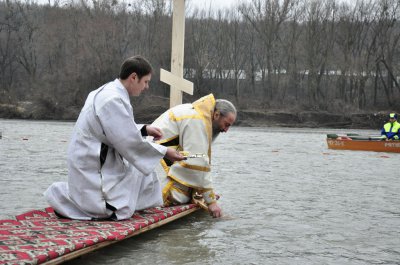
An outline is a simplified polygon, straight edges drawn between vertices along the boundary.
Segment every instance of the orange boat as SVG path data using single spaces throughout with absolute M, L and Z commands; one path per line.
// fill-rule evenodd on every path
M 389 152 L 400 153 L 400 141 L 390 141 L 368 140 L 363 140 L 353 139 L 349 137 L 338 137 L 335 139 L 327 137 L 327 142 L 329 149 L 344 150 L 353 150 L 366 151 L 385 152 Z

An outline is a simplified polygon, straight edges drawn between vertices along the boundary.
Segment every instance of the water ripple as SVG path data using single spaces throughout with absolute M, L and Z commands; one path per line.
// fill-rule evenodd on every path
M 327 133 L 346 133 L 341 130 L 273 128 L 234 128 L 226 134 L 221 134 L 213 147 L 213 172 L 216 192 L 221 195 L 220 203 L 227 218 L 215 220 L 202 211 L 162 227 L 73 261 L 68 264 L 278 264 L 400 264 L 400 181 L 397 169 L 400 154 L 330 150 L 326 148 L 325 138 Z M 66 150 L 73 123 L 63 122 L 43 122 L 0 120 L 0 129 L 4 136 L 0 143 L 0 198 L 3 203 L 1 217 L 18 214 L 24 211 L 47 206 L 41 193 L 54 181 L 66 180 Z M 365 130 L 353 130 L 352 133 L 373 134 L 377 132 Z

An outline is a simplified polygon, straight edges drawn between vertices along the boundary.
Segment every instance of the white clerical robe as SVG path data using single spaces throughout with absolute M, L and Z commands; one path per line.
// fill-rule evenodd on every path
M 135 123 L 128 92 L 117 78 L 115 81 L 109 83 L 90 93 L 75 125 L 68 150 L 68 183 L 58 182 L 50 186 L 45 193 L 45 197 L 51 206 L 60 214 L 69 218 L 86 220 L 94 218 L 108 218 L 114 213 L 117 219 L 126 219 L 131 217 L 135 210 L 162 205 L 162 197 L 160 184 L 154 170 L 156 166 L 166 153 L 166 147 L 152 143 L 143 139 L 140 129 L 143 127 Z M 102 143 L 109 146 L 104 163 L 101 167 L 100 156 Z
M 191 199 L 192 191 L 202 194 L 207 204 L 209 204 L 216 201 L 213 189 L 211 171 L 211 154 L 212 132 L 212 117 L 215 106 L 215 97 L 211 94 L 202 98 L 191 104 L 184 104 L 176 106 L 167 111 L 154 121 L 152 125 L 161 129 L 164 137 L 158 143 L 171 147 L 175 147 L 177 150 L 186 151 L 192 154 L 204 154 L 205 157 L 191 158 L 185 161 L 176 162 L 171 165 L 165 159 L 161 161 L 161 165 L 156 169 L 163 188 L 163 198 L 166 205 L 177 203 L 186 203 Z

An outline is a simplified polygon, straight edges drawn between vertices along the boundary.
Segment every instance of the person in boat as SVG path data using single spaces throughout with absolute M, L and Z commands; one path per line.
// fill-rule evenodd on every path
M 214 217 L 220 217 L 222 213 L 221 208 L 216 201 L 217 197 L 213 189 L 211 174 L 211 147 L 212 143 L 221 132 L 227 132 L 236 119 L 237 113 L 235 106 L 229 101 L 222 99 L 215 100 L 214 95 L 210 94 L 190 104 L 182 104 L 169 109 L 153 122 L 152 125 L 161 129 L 163 136 L 157 143 L 175 148 L 179 151 L 186 153 L 189 157 L 188 159 L 184 161 L 174 163 L 166 158 L 160 161 L 160 166 L 156 169 L 161 182 L 163 197 L 165 206 L 188 203 L 196 193 L 202 197 L 208 208 L 209 213 Z M 190 155 L 196 156 L 191 158 Z
M 389 122 L 385 123 L 381 131 L 381 135 L 382 135 L 384 139 L 389 140 L 399 140 L 400 138 L 400 125 L 398 121 L 397 120 L 397 114 L 395 113 L 390 113 L 389 116 Z
M 152 68 L 149 62 L 141 56 L 134 56 L 125 60 L 120 69 L 119 77 L 112 81 L 91 92 L 88 96 L 75 125 L 69 145 L 67 157 L 68 173 L 68 182 L 55 182 L 44 193 L 46 199 L 59 216 L 75 219 L 86 220 L 112 219 L 119 220 L 130 218 L 135 211 L 163 204 L 160 184 L 155 171 L 155 167 L 163 157 L 171 161 L 179 161 L 185 158 L 174 149 L 150 142 L 143 137 L 148 135 L 160 140 L 162 136 L 161 130 L 153 126 L 136 124 L 133 114 L 133 109 L 130 103 L 130 96 L 139 96 L 143 90 L 148 89 L 151 78 Z

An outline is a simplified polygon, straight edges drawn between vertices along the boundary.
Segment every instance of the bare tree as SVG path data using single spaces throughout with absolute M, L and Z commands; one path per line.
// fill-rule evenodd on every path
M 396 74 L 399 70 L 395 68 L 394 63 L 396 56 L 400 51 L 399 47 L 400 33 L 398 25 L 400 2 L 393 0 L 386 0 L 379 2 L 379 12 L 378 10 L 379 17 L 374 29 L 374 37 L 377 52 L 376 59 L 376 67 L 378 76 L 380 77 L 381 83 L 384 89 L 387 101 L 390 107 L 393 107 L 396 101 L 394 95 L 395 86 L 400 93 L 400 88 L 395 77 Z
M 309 105 L 319 107 L 326 105 L 326 96 L 322 87 L 322 80 L 329 66 L 328 64 L 331 58 L 334 41 L 335 23 L 337 9 L 334 1 L 327 0 L 325 1 L 314 1 L 310 3 L 308 9 L 305 36 L 305 63 L 308 83 L 307 90 Z
M 304 33 L 304 29 L 300 26 L 305 20 L 305 10 L 306 4 L 301 0 L 297 1 L 294 1 L 292 7 L 289 11 L 289 21 L 284 24 L 285 26 L 280 38 L 281 47 L 281 57 L 284 62 L 284 68 L 287 74 L 287 84 L 281 86 L 281 101 L 288 102 L 291 104 L 298 104 L 300 99 L 301 77 L 300 73 L 303 65 L 301 62 L 301 52 L 302 47 L 301 42 L 301 37 Z
M 16 40 L 16 33 L 18 29 L 16 23 L 16 6 L 12 4 L 8 2 L 0 2 L 1 9 L 4 12 L 0 12 L 0 78 L 0 101 L 7 102 L 11 102 L 11 96 L 10 94 L 12 85 L 14 81 L 17 68 L 16 61 L 17 56 L 16 51 L 17 51 L 14 47 Z
M 337 62 L 337 66 L 340 71 L 338 78 L 338 83 L 337 96 L 341 101 L 358 109 L 365 107 L 367 97 L 366 89 L 368 81 L 371 77 L 371 73 L 373 65 L 372 61 L 374 50 L 370 44 L 371 26 L 374 22 L 375 4 L 371 1 L 358 1 L 353 7 L 344 4 L 340 8 L 339 21 L 338 21 L 336 42 L 337 50 L 340 55 L 341 60 Z
M 256 0 L 250 4 L 241 6 L 240 10 L 246 20 L 251 23 L 254 28 L 261 38 L 261 42 L 259 48 L 258 64 L 262 74 L 262 80 L 264 92 L 264 100 L 272 101 L 274 93 L 273 75 L 276 71 L 275 63 L 278 46 L 278 38 L 280 29 L 283 22 L 287 19 L 290 7 L 292 4 L 292 0 L 286 0 L 282 1 L 276 0 Z
M 211 92 L 211 88 L 204 83 L 205 75 L 203 74 L 207 74 L 207 78 L 212 78 L 213 70 L 209 68 L 212 56 L 211 52 L 212 48 L 212 40 L 213 36 L 210 35 L 213 20 L 211 17 L 211 8 L 207 11 L 194 10 L 193 14 L 187 28 L 186 56 L 187 67 L 194 69 L 194 81 L 195 85 L 198 89 L 197 93 L 201 95 Z
M 241 79 L 244 79 L 244 69 L 246 60 L 248 55 L 247 53 L 248 41 L 245 37 L 246 36 L 245 29 L 241 22 L 241 17 L 238 11 L 233 10 L 229 14 L 229 24 L 226 24 L 225 32 L 226 40 L 224 49 L 227 53 L 226 60 L 227 58 L 227 69 L 229 69 L 229 78 L 234 80 L 234 93 L 237 105 L 240 107 L 242 94 L 240 84 Z
M 400 48 L 399 0 L 358 0 L 353 3 L 344 3 L 338 0 L 255 0 L 236 7 L 213 12 L 210 5 L 206 11 L 191 9 L 186 24 L 185 55 L 185 77 L 193 80 L 196 88 L 194 98 L 212 92 L 236 101 L 240 108 L 258 107 L 260 111 L 269 108 L 282 109 L 295 108 L 302 110 L 310 109 L 336 111 L 350 110 L 354 111 L 398 106 L 400 97 L 399 75 L 400 69 Z M 105 82 L 116 77 L 121 60 L 135 54 L 142 54 L 152 62 L 154 69 L 169 68 L 170 62 L 172 12 L 171 1 L 160 0 L 138 1 L 96 0 L 56 0 L 40 5 L 30 0 L 0 0 L 0 101 L 5 102 L 28 100 L 38 102 L 43 108 L 42 117 L 61 117 L 72 106 L 79 110 L 89 92 Z M 152 82 L 152 95 L 168 95 L 168 87 L 160 82 Z M 133 101 L 135 105 L 143 104 L 140 98 Z M 156 70 L 152 80 L 159 80 Z
M 23 68 L 28 76 L 27 81 L 27 87 L 28 91 L 31 91 L 31 87 L 36 83 L 37 72 L 38 68 L 38 41 L 40 32 L 37 17 L 35 13 L 38 9 L 33 5 L 27 4 L 29 3 L 16 2 L 16 6 L 20 17 L 18 24 L 16 26 L 18 27 L 17 34 L 17 39 L 16 48 L 18 52 L 16 57 L 18 62 Z

